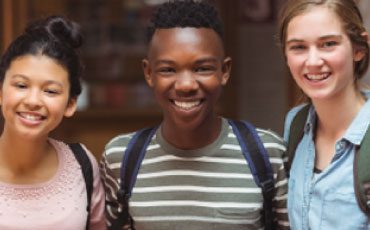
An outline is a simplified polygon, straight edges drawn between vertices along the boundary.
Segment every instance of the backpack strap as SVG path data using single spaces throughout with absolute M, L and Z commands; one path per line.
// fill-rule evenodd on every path
M 68 144 L 74 155 L 79 164 L 80 164 L 83 176 L 85 181 L 87 198 L 87 205 L 86 209 L 88 214 L 87 216 L 86 229 L 89 229 L 90 221 L 91 200 L 93 189 L 93 171 L 91 162 L 87 154 L 80 144 L 78 143 L 70 143 L 72 144 Z
M 369 126 L 364 137 L 359 150 L 355 154 L 354 164 L 353 168 L 354 172 L 354 184 L 356 196 L 357 201 L 362 211 L 370 218 L 370 170 L 368 169 L 370 164 L 370 126 Z
M 118 218 L 116 220 L 112 225 L 111 229 L 122 229 L 122 225 L 123 226 L 128 224 L 131 225 L 131 229 L 134 229 L 133 221 L 129 214 L 129 199 L 131 196 L 133 187 L 136 181 L 136 178 L 148 146 L 158 127 L 151 127 L 142 129 L 136 132 L 129 142 L 126 148 L 124 156 L 122 159 L 120 171 L 120 187 L 117 193 L 117 198 L 120 204 L 122 204 L 123 208 L 119 214 Z
M 303 136 L 305 124 L 308 114 L 310 106 L 310 104 L 308 104 L 302 107 L 294 117 L 290 126 L 290 131 L 287 146 L 287 151 L 288 161 L 286 167 L 285 166 L 288 176 L 289 176 L 291 165 L 295 155 L 296 149 Z
M 265 229 L 274 229 L 274 217 L 272 209 L 273 209 L 272 201 L 275 193 L 274 186 L 274 181 L 272 169 L 268 154 L 264 147 L 262 142 L 257 133 L 256 129 L 249 123 L 244 121 L 228 120 L 229 124 L 231 125 L 241 147 L 243 154 L 247 161 L 255 182 L 262 190 L 262 194 L 264 199 L 263 209 L 265 220 Z

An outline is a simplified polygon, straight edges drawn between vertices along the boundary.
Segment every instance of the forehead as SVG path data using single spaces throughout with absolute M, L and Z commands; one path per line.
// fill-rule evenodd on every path
M 154 34 L 150 43 L 148 55 L 149 58 L 169 54 L 183 53 L 187 53 L 191 52 L 195 55 L 201 53 L 210 55 L 223 57 L 224 54 L 222 40 L 219 36 L 214 30 L 206 28 L 197 28 L 188 27 L 184 28 L 157 29 Z
M 293 38 L 322 36 L 343 34 L 344 32 L 342 22 L 339 16 L 331 9 L 325 6 L 315 6 L 304 12 L 292 18 L 288 25 L 287 31 L 287 35 L 286 39 L 289 40 Z
M 25 55 L 16 58 L 11 62 L 8 70 L 6 76 L 9 75 L 11 76 L 18 75 L 33 79 L 46 80 L 68 81 L 68 74 L 65 68 L 53 59 L 47 56 L 43 55 Z

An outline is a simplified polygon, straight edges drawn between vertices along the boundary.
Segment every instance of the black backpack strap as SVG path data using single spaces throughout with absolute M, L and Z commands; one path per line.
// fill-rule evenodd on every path
M 354 187 L 357 201 L 362 211 L 370 218 L 370 172 L 369 168 L 370 164 L 370 124 L 363 139 L 359 150 L 355 154 L 354 164 L 353 168 L 354 172 L 354 183 L 355 183 Z
M 122 159 L 120 171 L 120 188 L 117 193 L 117 197 L 118 201 L 122 204 L 123 210 L 119 213 L 119 217 L 117 219 L 112 225 L 111 229 L 122 229 L 122 226 L 127 225 L 131 225 L 131 229 L 135 229 L 133 223 L 133 221 L 129 214 L 129 204 L 128 204 L 134 184 L 135 184 L 137 175 L 146 152 L 148 146 L 158 127 L 152 127 L 140 130 L 136 132 L 128 144 L 126 148 L 124 156 Z
M 290 130 L 289 135 L 287 146 L 287 151 L 288 161 L 286 167 L 285 166 L 288 176 L 289 176 L 291 165 L 295 155 L 296 149 L 303 136 L 305 124 L 306 122 L 310 106 L 310 104 L 308 104 L 302 107 L 294 117 L 290 126 Z
M 275 229 L 273 222 L 274 218 L 272 201 L 275 193 L 274 186 L 274 182 L 272 169 L 268 154 L 264 147 L 262 142 L 259 137 L 255 128 L 250 124 L 248 122 L 242 121 L 229 120 L 229 124 L 231 125 L 234 132 L 235 133 L 241 147 L 243 154 L 247 161 L 255 182 L 262 189 L 262 193 L 264 200 L 263 209 L 265 220 L 265 229 Z
M 87 219 L 86 225 L 86 229 L 89 229 L 90 221 L 91 200 L 93 189 L 93 171 L 91 162 L 87 154 L 80 144 L 78 143 L 70 143 L 72 144 L 68 144 L 74 155 L 79 164 L 80 164 L 83 176 L 85 181 L 87 197 L 87 207 L 86 209 L 88 214 Z

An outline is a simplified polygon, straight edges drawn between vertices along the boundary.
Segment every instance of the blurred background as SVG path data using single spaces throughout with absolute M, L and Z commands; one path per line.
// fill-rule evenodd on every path
M 83 142 L 99 159 L 107 141 L 116 135 L 159 123 L 161 119 L 161 113 L 149 88 L 145 83 L 140 61 L 146 56 L 145 28 L 155 7 L 166 0 L 60 0 L 56 1 L 44 0 L 0 0 L 0 52 L 2 53 L 13 39 L 22 32 L 24 28 L 30 21 L 53 14 L 63 15 L 77 21 L 81 26 L 86 40 L 81 52 L 85 68 L 83 76 L 83 92 L 78 101 L 78 111 L 74 117 L 65 119 L 53 135 L 68 142 Z M 300 94 L 291 78 L 285 65 L 284 59 L 275 39 L 278 11 L 285 0 L 215 0 L 209 1 L 217 7 L 224 24 L 226 53 L 234 59 L 231 78 L 223 93 L 218 109 L 221 114 L 231 118 L 247 120 L 262 128 L 271 129 L 282 135 L 285 113 L 299 101 Z M 370 31 L 370 0 L 360 0 L 359 3 L 368 31 Z M 369 83 L 368 75 L 364 82 Z

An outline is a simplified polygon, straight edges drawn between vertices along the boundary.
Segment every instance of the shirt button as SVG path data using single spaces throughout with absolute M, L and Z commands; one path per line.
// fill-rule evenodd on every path
M 309 123 L 307 123 L 304 128 L 304 130 L 305 134 L 309 133 L 309 132 L 311 128 L 311 124 Z
M 343 141 L 338 142 L 336 145 L 336 151 L 339 151 L 345 148 L 346 144 L 346 142 L 342 140 Z

